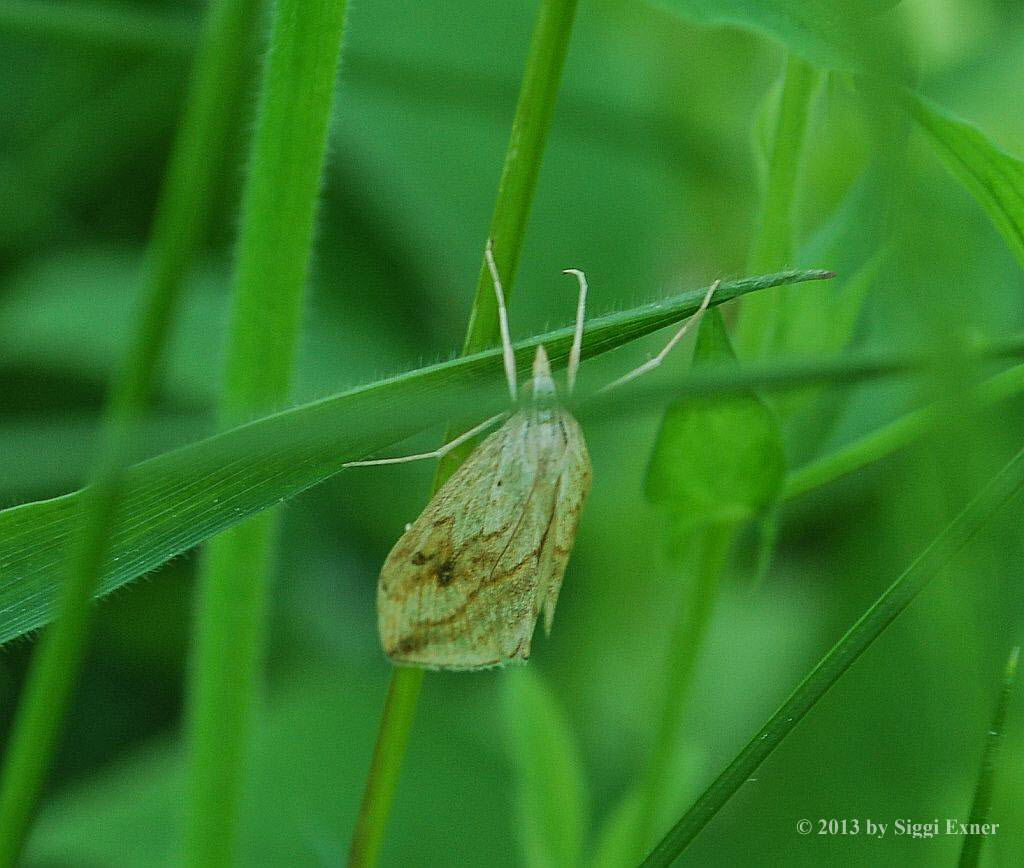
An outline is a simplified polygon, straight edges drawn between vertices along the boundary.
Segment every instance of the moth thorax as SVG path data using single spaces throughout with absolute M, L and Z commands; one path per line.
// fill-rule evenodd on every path
M 557 394 L 554 382 L 552 378 L 548 358 L 544 348 L 541 344 L 537 349 L 533 364 L 531 380 L 527 383 L 524 389 L 524 397 L 528 395 L 531 403 L 536 406 L 549 406 L 557 403 Z

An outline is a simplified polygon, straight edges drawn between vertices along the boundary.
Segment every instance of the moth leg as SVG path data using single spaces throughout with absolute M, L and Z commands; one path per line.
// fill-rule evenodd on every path
M 567 366 L 567 390 L 570 395 L 574 389 L 577 374 L 579 366 L 583 333 L 586 301 L 588 287 L 585 273 L 578 269 L 566 269 L 561 273 L 577 277 L 579 284 L 579 290 L 574 335 Z
M 502 412 L 488 419 L 460 435 L 437 449 L 429 452 L 391 458 L 346 462 L 341 466 L 346 468 L 351 467 L 362 466 L 396 464 L 431 459 L 439 459 L 460 445 L 486 429 L 505 416 L 507 412 Z
M 694 325 L 698 323 L 706 310 L 714 293 L 722 281 L 716 280 L 707 291 L 697 311 L 690 316 L 659 353 L 654 357 L 598 390 L 598 394 L 603 393 L 629 382 L 658 367 L 664 360 L 668 354 Z
M 503 359 L 507 383 L 512 402 L 515 403 L 517 399 L 516 363 L 509 330 L 507 308 L 501 282 L 496 263 L 494 258 L 492 240 L 488 238 L 485 249 L 485 258 L 492 280 L 496 299 L 503 354 Z

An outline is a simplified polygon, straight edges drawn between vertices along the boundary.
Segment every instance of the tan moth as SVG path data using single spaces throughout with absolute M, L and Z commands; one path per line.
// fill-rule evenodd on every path
M 345 466 L 391 464 L 440 457 L 511 413 L 499 429 L 488 436 L 437 492 L 389 553 L 381 570 L 377 598 L 380 637 L 387 656 L 397 665 L 456 670 L 482 669 L 529 658 L 532 635 L 542 609 L 548 633 L 581 513 L 591 483 L 591 466 L 584 438 L 578 422 L 560 401 L 543 345 L 537 348 L 530 381 L 519 392 L 504 295 L 489 241 L 485 254 L 496 294 L 506 378 L 514 410 L 494 416 L 432 452 L 395 458 L 353 462 Z M 581 270 L 565 270 L 580 282 L 574 336 L 567 364 L 566 393 L 572 395 L 579 366 L 588 282 Z M 605 387 L 613 388 L 657 366 L 705 310 L 718 284 L 710 288 L 697 312 L 677 332 L 657 356 Z

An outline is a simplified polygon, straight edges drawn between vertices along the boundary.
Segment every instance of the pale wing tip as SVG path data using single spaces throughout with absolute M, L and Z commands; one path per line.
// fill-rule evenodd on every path
M 459 672 L 480 671 L 503 668 L 507 666 L 525 665 L 529 660 L 530 652 L 528 648 L 522 651 L 517 651 L 513 656 L 505 658 L 497 658 L 493 660 L 473 660 L 457 657 L 426 656 L 416 659 L 412 655 L 404 654 L 396 649 L 392 652 L 385 652 L 390 662 L 395 666 L 401 668 L 418 668 L 433 671 L 452 671 Z

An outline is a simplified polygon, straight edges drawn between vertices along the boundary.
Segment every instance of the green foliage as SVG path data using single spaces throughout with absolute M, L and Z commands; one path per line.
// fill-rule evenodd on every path
M 770 719 L 662 840 L 643 863 L 648 868 L 670 865 L 729 799 L 836 682 L 928 584 L 989 522 L 993 516 L 1024 488 L 1024 453 L 1023 449 L 989 481 L 986 486 L 889 587 L 857 621 L 799 685 Z
M 652 0 L 657 4 L 707 24 L 728 24 L 752 29 L 777 38 L 792 50 L 823 67 L 878 72 L 877 64 L 881 61 L 891 62 L 889 35 L 885 25 L 892 22 L 885 14 L 896 4 L 895 0 L 764 0 L 715 0 L 711 2 L 696 0 Z
M 818 77 L 817 71 L 807 63 L 791 55 L 787 63 L 777 107 L 772 114 L 772 122 L 763 121 L 764 133 L 759 155 L 765 166 L 764 190 L 758 229 L 749 261 L 750 267 L 756 270 L 764 263 L 789 263 L 793 261 L 797 240 L 796 221 L 800 171 L 806 129 Z M 757 358 L 770 355 L 780 347 L 780 332 L 783 327 L 784 298 L 749 299 L 743 305 L 737 329 L 737 343 L 744 358 Z M 763 119 L 767 112 L 762 111 L 759 116 Z
M 583 851 L 587 825 L 588 802 L 582 759 L 572 728 L 558 699 L 532 670 L 523 669 L 508 673 L 505 686 L 504 718 L 516 777 L 516 802 L 519 814 L 519 828 L 524 856 L 523 863 L 531 868 L 568 868 L 583 864 Z
M 981 205 L 1020 263 L 1024 266 L 1024 161 L 1006 152 L 974 125 L 954 118 L 927 99 L 911 93 L 906 95 L 906 105 L 951 173 Z
M 564 80 L 533 79 L 545 108 L 518 101 L 540 3 L 351 4 L 343 61 L 334 102 L 298 354 L 239 376 L 294 383 L 214 439 L 232 265 L 248 134 L 292 96 L 218 115 L 233 170 L 189 160 L 183 202 L 210 194 L 217 202 L 147 422 L 133 446 L 126 493 L 102 570 L 106 599 L 93 613 L 95 640 L 80 675 L 62 751 L 25 854 L 25 864 L 176 865 L 191 804 L 181 712 L 199 559 L 180 554 L 247 517 L 282 515 L 272 582 L 250 582 L 246 566 L 220 612 L 244 617 L 246 630 L 222 620 L 216 656 L 252 659 L 254 612 L 268 605 L 265 684 L 252 701 L 254 739 L 240 812 L 239 865 L 337 864 L 351 844 L 388 675 L 374 629 L 374 577 L 389 547 L 422 507 L 432 470 L 424 464 L 337 472 L 349 458 L 430 450 L 444 434 L 508 406 L 495 353 L 449 362 L 480 310 L 479 339 L 494 335 L 479 252 L 490 233 L 513 291 L 512 333 L 550 340 L 549 324 L 569 322 L 575 287 L 557 271 L 579 266 L 590 278 L 587 355 L 575 403 L 596 471 L 550 639 L 537 637 L 528 674 L 545 685 L 523 732 L 539 749 L 509 753 L 506 672 L 429 676 L 402 669 L 382 788 L 394 814 L 378 850 L 383 864 L 516 866 L 529 829 L 582 864 L 636 865 L 638 829 L 649 844 L 684 812 L 692 864 L 953 865 L 964 841 L 796 837 L 795 817 L 955 817 L 966 822 L 971 792 L 992 794 L 988 814 L 1003 824 L 983 860 L 1013 864 L 1024 849 L 1020 720 L 1007 713 L 996 774 L 978 771 L 994 699 L 989 679 L 1021 637 L 1019 500 L 958 554 L 956 566 L 877 635 L 914 578 L 905 577 L 823 663 L 703 799 L 704 788 L 883 586 L 941 530 L 1022 444 L 1020 115 L 1015 82 L 1024 63 L 1020 10 L 1004 0 L 897 3 L 867 0 L 669 0 L 580 4 L 578 15 L 548 18 Z M 0 9 L 0 40 L 9 72 L 0 91 L 0 492 L 0 637 L 21 636 L 50 618 L 85 499 L 79 488 L 95 462 L 103 391 L 124 353 L 147 274 L 144 252 L 197 37 L 198 12 L 161 0 L 112 11 L 95 4 L 9 2 Z M 745 582 L 759 555 L 749 502 L 764 502 L 723 464 L 703 492 L 679 483 L 698 511 L 738 495 L 745 520 L 688 528 L 681 558 L 665 559 L 663 507 L 644 498 L 644 453 L 667 401 L 712 409 L 758 394 L 773 406 L 791 467 L 770 513 L 778 532 L 773 566 L 762 587 Z M 686 367 L 678 350 L 658 372 L 593 400 L 590 393 L 642 360 L 701 293 L 671 294 L 722 277 L 800 265 L 829 267 L 836 280 L 761 294 L 767 315 L 748 320 L 765 351 L 747 362 L 734 304 L 719 308 L 742 360 Z M 0 666 L 0 729 L 8 729 L 35 640 L 8 641 Z M 276 246 L 310 227 L 291 218 L 261 239 L 252 275 L 270 285 Z M 308 203 L 307 165 L 285 163 L 276 180 Z M 283 331 L 296 331 L 294 295 L 266 296 Z M 199 209 L 162 233 L 174 243 L 200 231 Z M 711 430 L 691 431 L 683 468 L 714 441 Z M 537 819 L 558 782 L 564 826 Z M 511 784 L 529 779 L 534 811 L 520 815 Z M 262 532 L 236 547 L 262 571 Z M 264 326 L 257 304 L 240 337 L 258 344 Z M 246 749 L 234 735 L 221 746 L 225 762 Z M 293 125 L 287 137 L 315 138 L 321 127 Z M 502 158 L 519 168 L 513 185 L 500 181 Z M 568 330 L 553 333 L 563 366 Z M 522 370 L 535 339 L 519 341 Z M 247 20 L 266 36 L 264 15 Z
M 671 404 L 664 415 L 647 472 L 645 490 L 650 500 L 668 509 L 679 527 L 699 527 L 709 524 L 744 521 L 767 509 L 778 497 L 785 471 L 785 457 L 777 422 L 771 409 L 751 391 L 726 398 L 680 398 Z M 694 356 L 695 366 L 734 357 L 720 314 L 712 309 L 701 324 Z

